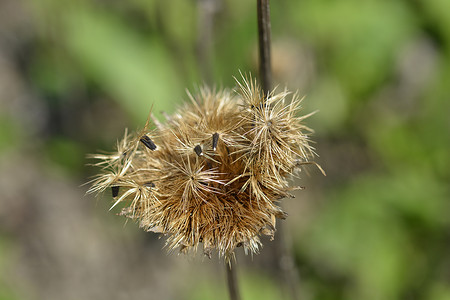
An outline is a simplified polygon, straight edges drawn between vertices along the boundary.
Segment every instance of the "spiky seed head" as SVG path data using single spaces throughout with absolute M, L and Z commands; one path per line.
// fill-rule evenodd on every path
M 190 101 L 173 115 L 166 117 L 167 121 L 164 125 L 155 120 L 156 129 L 150 130 L 149 120 L 143 130 L 133 135 L 126 134 L 118 144 L 117 152 L 109 155 L 99 154 L 91 157 L 99 160 L 95 165 L 102 168 L 102 173 L 94 179 L 89 192 L 100 193 L 111 187 L 114 198 L 113 207 L 120 203 L 125 203 L 121 215 L 137 220 L 143 229 L 168 236 L 166 244 L 170 250 L 177 248 L 183 251 L 196 250 L 202 243 L 204 255 L 210 257 L 213 249 L 228 260 L 233 256 L 236 247 L 242 246 L 246 252 L 257 253 L 261 244 L 260 234 L 274 236 L 277 218 L 285 219 L 286 215 L 277 205 L 279 199 L 290 196 L 289 192 L 296 187 L 289 187 L 288 180 L 301 165 L 309 163 L 315 153 L 309 139 L 311 130 L 302 123 L 306 117 L 299 115 L 301 100 L 296 94 L 289 99 L 287 90 L 277 94 L 273 92 L 265 96 L 254 80 L 244 78 L 238 85 L 237 93 L 226 90 L 217 91 L 203 88 L 195 95 L 189 94 Z

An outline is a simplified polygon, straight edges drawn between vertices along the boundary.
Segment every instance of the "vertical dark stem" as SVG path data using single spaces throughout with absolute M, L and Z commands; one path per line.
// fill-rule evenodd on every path
M 238 300 L 242 299 L 240 297 L 237 279 L 236 268 L 236 263 L 232 264 L 232 258 L 229 263 L 230 264 L 225 264 L 226 271 L 227 275 L 228 288 L 229 292 L 230 300 Z
M 267 95 L 270 91 L 272 87 L 271 59 L 270 48 L 270 9 L 269 0 L 257 0 L 257 12 L 258 26 L 259 48 L 259 66 L 260 80 L 264 93 Z
M 270 21 L 270 0 L 257 0 L 258 35 L 259 39 L 259 68 L 261 85 L 265 95 L 267 96 L 270 92 L 272 88 L 271 55 L 270 43 L 271 45 L 270 32 L 271 28 Z M 277 264 L 280 274 L 279 278 L 283 281 L 285 287 L 293 300 L 299 299 L 298 286 L 297 284 L 299 280 L 298 275 L 298 271 L 291 252 L 286 242 L 285 233 L 281 224 L 278 224 L 277 235 L 278 239 L 275 239 L 274 248 L 276 253 L 275 257 L 278 259 Z

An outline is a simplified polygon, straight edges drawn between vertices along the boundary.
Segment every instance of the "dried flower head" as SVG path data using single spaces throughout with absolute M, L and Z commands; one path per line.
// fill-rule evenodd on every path
M 276 204 L 280 199 L 291 196 L 289 192 L 295 189 L 288 184 L 289 177 L 304 164 L 309 164 L 314 154 L 308 135 L 312 131 L 302 123 L 310 115 L 298 116 L 301 100 L 296 94 L 288 100 L 288 92 L 264 94 L 252 79 L 244 80 L 238 86 L 237 93 L 226 90 L 218 91 L 202 88 L 196 96 L 189 95 L 190 101 L 162 124 L 152 117 L 155 129 L 150 129 L 149 120 L 144 129 L 132 136 L 126 131 L 123 139 L 117 145 L 117 152 L 109 155 L 92 155 L 100 161 L 95 165 L 103 168 L 103 173 L 94 179 L 89 192 L 100 193 L 111 187 L 114 200 L 113 208 L 120 203 L 126 203 L 120 214 L 136 220 L 144 230 L 163 234 L 168 236 L 166 245 L 171 249 L 179 248 L 183 251 L 197 248 L 202 242 L 204 254 L 209 257 L 214 249 L 228 260 L 233 254 L 236 247 L 243 246 L 245 252 L 258 253 L 261 233 L 273 237 L 277 218 L 285 219 L 286 215 Z

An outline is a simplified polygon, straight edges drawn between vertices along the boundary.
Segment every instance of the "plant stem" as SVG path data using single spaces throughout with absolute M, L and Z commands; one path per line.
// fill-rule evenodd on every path
M 259 66 L 260 80 L 262 88 L 265 94 L 268 95 L 272 87 L 271 59 L 270 48 L 270 11 L 269 0 L 257 0 L 257 12 L 258 26 L 259 48 Z
M 230 300 L 238 300 L 242 299 L 240 297 L 237 279 L 236 268 L 236 263 L 232 264 L 232 259 L 230 259 L 229 263 L 225 265 L 227 276 L 228 288 L 229 292 Z
M 270 44 L 271 44 L 270 33 L 271 26 L 270 23 L 270 0 L 257 0 L 258 35 L 259 39 L 259 64 L 260 80 L 263 91 L 266 96 L 270 93 L 272 86 L 271 57 Z M 284 283 L 284 285 L 293 300 L 299 300 L 298 285 L 299 280 L 297 267 L 285 239 L 285 233 L 281 224 L 278 224 L 277 235 L 279 238 L 275 239 L 274 245 L 276 256 L 278 269 L 280 273 L 279 277 Z

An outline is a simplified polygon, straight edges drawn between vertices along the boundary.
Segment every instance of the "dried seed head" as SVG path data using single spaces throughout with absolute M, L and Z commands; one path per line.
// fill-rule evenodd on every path
M 148 121 L 145 128 L 132 137 L 127 134 L 118 145 L 117 152 L 109 155 L 94 155 L 103 171 L 93 182 L 89 192 L 102 192 L 111 186 L 114 199 L 113 207 L 122 202 L 127 203 L 121 214 L 138 221 L 145 230 L 168 235 L 166 244 L 170 250 L 177 248 L 183 251 L 196 250 L 202 243 L 204 254 L 209 257 L 214 248 L 227 259 L 233 256 L 235 247 L 243 246 L 245 252 L 258 253 L 261 233 L 273 237 L 276 230 L 276 218 L 284 219 L 286 215 L 277 205 L 279 199 L 290 196 L 289 191 L 296 188 L 289 187 L 288 180 L 297 168 L 305 164 L 315 164 L 309 160 L 315 155 L 308 136 L 312 131 L 302 123 L 307 116 L 299 116 L 301 100 L 295 95 L 289 100 L 287 91 L 277 94 L 273 92 L 265 97 L 255 81 L 243 79 L 236 94 L 226 90 L 215 92 L 203 87 L 197 95 L 189 95 L 191 101 L 172 116 L 167 116 L 166 125 L 155 121 L 156 129 L 150 131 Z

